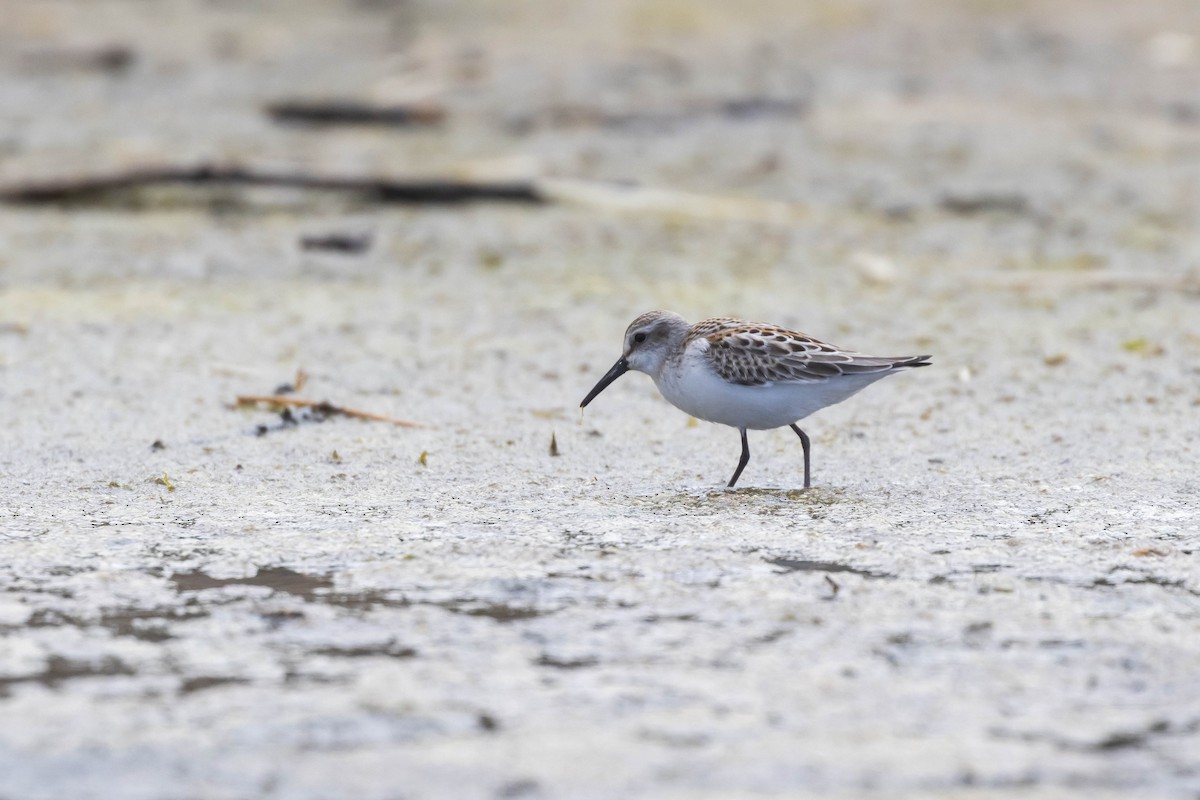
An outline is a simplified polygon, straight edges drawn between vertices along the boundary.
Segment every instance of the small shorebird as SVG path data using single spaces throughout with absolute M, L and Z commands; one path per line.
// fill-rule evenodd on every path
M 649 374 L 665 399 L 693 417 L 737 428 L 741 434 L 742 456 L 727 487 L 734 487 L 749 459 L 747 429 L 762 430 L 789 425 L 801 439 L 804 458 L 804 488 L 810 487 L 810 439 L 795 423 L 822 408 L 845 400 L 872 383 L 899 370 L 929 365 L 931 356 L 877 357 L 844 350 L 800 333 L 772 325 L 717 317 L 690 326 L 682 316 L 668 311 L 651 311 L 636 318 L 625 331 L 623 354 L 581 402 L 584 408 L 602 391 L 629 369 Z

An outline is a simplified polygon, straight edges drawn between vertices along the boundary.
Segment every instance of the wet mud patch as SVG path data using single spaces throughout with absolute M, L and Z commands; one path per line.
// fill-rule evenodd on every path
M 535 618 L 552 612 L 528 606 L 494 602 L 479 598 L 466 597 L 449 600 L 426 600 L 412 597 L 399 590 L 372 590 L 360 592 L 333 592 L 334 583 L 330 574 L 315 575 L 298 572 L 285 567 L 261 568 L 255 576 L 224 579 L 212 577 L 202 571 L 172 574 L 171 579 L 179 593 L 194 592 L 230 586 L 254 586 L 271 588 L 274 592 L 288 594 L 301 598 L 306 602 L 362 611 L 378 608 L 404 608 L 422 605 L 439 607 L 456 614 L 492 618 L 500 623 Z
M 244 685 L 250 682 L 246 679 L 226 676 L 197 676 L 183 679 L 177 692 L 181 695 L 192 694 L 209 689 L 233 685 Z
M 1043 742 L 1065 751 L 1103 753 L 1152 747 L 1161 739 L 1193 735 L 1200 731 L 1200 717 L 1181 721 L 1162 719 L 1149 720 L 1143 727 L 1117 729 L 1092 739 L 1085 739 L 1070 735 L 1052 732 L 1016 731 L 994 727 L 988 732 L 994 739 L 1036 743 Z
M 1044 583 L 1061 585 L 1079 589 L 1103 591 L 1114 590 L 1136 586 L 1152 586 L 1170 592 L 1174 592 L 1193 597 L 1200 597 L 1200 590 L 1183 578 L 1163 576 L 1152 572 L 1120 566 L 1116 566 L 1109 569 L 1107 573 L 1099 576 L 1037 575 L 1025 576 L 1024 580 L 1034 583 Z
M 573 670 L 597 666 L 600 660 L 594 657 L 570 658 L 561 658 L 544 653 L 533 663 L 538 666 L 549 667 L 562 670 Z
M 298 596 L 306 600 L 314 600 L 316 591 L 322 589 L 332 589 L 333 583 L 328 575 L 311 575 L 294 571 L 285 567 L 261 568 L 254 576 L 224 579 L 214 578 L 199 570 L 183 573 L 173 573 L 170 579 L 179 593 L 197 591 L 234 585 L 258 586 Z
M 1200 596 L 1200 590 L 1190 585 L 1185 579 L 1162 576 L 1146 570 L 1122 566 L 1113 566 L 1106 576 L 1097 578 L 1092 581 L 1091 587 L 1100 589 L 1128 585 L 1148 584 L 1161 587 L 1165 589 L 1173 589 L 1194 596 Z
M 504 623 L 531 619 L 552 614 L 555 610 L 545 610 L 530 606 L 493 602 L 479 598 L 467 597 L 450 600 L 426 600 L 409 596 L 398 590 L 372 590 L 353 593 L 319 592 L 306 599 L 310 602 L 363 612 L 381 608 L 412 608 L 420 606 L 431 606 L 441 608 L 452 613 L 475 617 L 486 617 L 498 622 Z
M 183 609 L 125 609 L 106 613 L 101 617 L 99 625 L 108 629 L 118 636 L 129 636 L 147 642 L 155 643 L 174 638 L 167 628 L 170 623 L 202 618 L 208 616 L 208 612 L 199 608 L 188 607 Z
M 7 697 L 11 686 L 30 683 L 56 689 L 68 680 L 95 677 L 130 676 L 136 674 L 132 668 L 115 658 L 107 656 L 93 661 L 68 658 L 61 656 L 50 656 L 41 672 L 25 675 L 0 677 L 0 697 Z
M 183 608 L 165 608 L 159 607 L 147 609 L 128 608 L 106 611 L 96 620 L 84 619 L 52 609 L 41 609 L 33 613 L 24 626 L 29 628 L 70 626 L 84 629 L 96 627 L 107 629 L 115 636 L 132 637 L 144 642 L 159 643 L 174 638 L 167 628 L 172 623 L 202 618 L 208 616 L 207 610 L 189 604 Z
M 942 574 L 932 576 L 926 581 L 930 585 L 954 585 L 959 577 L 971 577 L 999 573 L 1010 569 L 1009 565 L 994 563 L 970 564 L 962 569 L 951 570 Z
M 477 604 L 473 601 L 464 604 L 448 603 L 431 603 L 454 613 L 478 617 L 487 617 L 499 622 L 509 622 L 526 620 L 548 615 L 554 612 L 546 611 L 541 611 L 535 608 L 500 604 Z
M 274 593 L 294 596 L 306 602 L 358 611 L 365 611 L 382 607 L 406 607 L 414 604 L 398 592 L 389 590 L 374 590 L 358 592 L 335 592 L 332 574 L 311 574 L 299 572 L 286 567 L 261 568 L 254 576 L 227 578 L 215 578 L 200 570 L 172 574 L 170 579 L 179 594 L 199 592 L 233 586 L 266 587 Z M 274 616 L 289 617 L 303 616 L 296 611 Z
M 413 648 L 404 646 L 393 640 L 377 644 L 348 647 L 328 646 L 315 648 L 308 651 L 311 655 L 315 655 L 346 658 L 359 658 L 381 656 L 400 659 L 416 657 L 418 652 Z
M 847 573 L 870 579 L 896 579 L 896 574 L 882 572 L 856 567 L 838 562 L 787 558 L 787 557 L 763 559 L 769 563 L 783 568 L 776 574 L 784 574 L 796 572 Z

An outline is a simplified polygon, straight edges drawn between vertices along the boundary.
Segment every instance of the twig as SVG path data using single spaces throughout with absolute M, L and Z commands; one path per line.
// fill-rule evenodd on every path
M 71 71 L 120 73 L 132 66 L 137 56 L 131 48 L 120 44 L 111 44 L 90 48 L 70 48 L 45 50 L 30 52 L 21 57 L 19 63 L 26 68 L 38 72 L 64 72 Z
M 266 106 L 265 111 L 275 122 L 315 126 L 346 125 L 374 125 L 391 126 L 432 125 L 441 122 L 445 116 L 445 110 L 431 103 L 390 106 L 377 106 L 350 100 L 313 101 L 305 100 L 284 100 Z
M 402 204 L 453 204 L 482 201 L 540 204 L 559 202 L 632 213 L 653 213 L 703 220 L 742 221 L 792 226 L 806 215 L 806 208 L 800 204 L 754 198 L 698 194 L 644 186 L 630 186 L 596 181 L 538 178 L 511 180 L 432 179 L 428 180 L 325 176 L 302 172 L 275 172 L 241 167 L 202 164 L 198 166 L 143 167 L 115 173 L 0 185 L 0 203 L 27 205 L 98 202 L 110 194 L 153 186 L 175 184 L 290 187 L 298 189 L 355 193 L 370 202 Z
M 181 166 L 145 167 L 103 175 L 86 175 L 64 179 L 0 185 L 0 202 L 30 205 L 96 200 L 106 194 L 165 184 L 234 185 L 287 187 L 310 190 L 351 192 L 360 194 L 375 202 L 406 204 L 424 203 L 449 204 L 477 201 L 499 201 L 536 204 L 545 202 L 542 192 L 530 181 L 413 180 L 359 177 L 324 176 L 302 172 L 275 172 L 242 167 L 202 164 L 194 167 Z
M 370 233 L 350 233 L 335 232 L 326 234 L 305 235 L 300 238 L 300 248 L 306 251 L 317 250 L 337 252 L 349 254 L 356 254 L 364 252 L 370 248 L 372 243 L 372 237 Z
M 985 213 L 1001 213 L 1020 214 L 1029 210 L 1029 203 L 1026 197 L 1019 194 L 997 193 L 998 194 L 983 193 L 971 195 L 959 195 L 949 194 L 942 197 L 939 202 L 940 208 L 950 213 L 964 216 Z
M 427 427 L 420 424 L 383 415 L 334 405 L 326 401 L 316 401 L 280 395 L 237 395 L 235 401 L 235 407 L 255 406 L 264 404 L 277 406 L 310 408 L 326 416 L 341 415 L 365 420 L 387 422 L 401 427 L 418 428 Z

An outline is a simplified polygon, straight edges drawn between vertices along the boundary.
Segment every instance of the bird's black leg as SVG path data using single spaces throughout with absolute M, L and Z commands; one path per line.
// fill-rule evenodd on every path
M 735 472 L 727 485 L 727 489 L 734 487 L 750 457 L 748 445 L 747 434 L 746 428 L 739 428 L 741 438 L 742 450 L 739 462 Z
M 794 423 L 789 426 L 798 434 L 802 443 L 804 462 L 804 488 L 810 488 L 810 442 L 809 437 Z

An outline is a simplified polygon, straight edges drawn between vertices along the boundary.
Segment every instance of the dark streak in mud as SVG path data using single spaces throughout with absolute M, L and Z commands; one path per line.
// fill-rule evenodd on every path
M 241 678 L 214 676 L 197 676 L 185 680 L 180 684 L 179 694 L 189 694 L 222 686 L 247 684 L 247 680 Z
M 1200 590 L 1192 587 L 1182 578 L 1177 579 L 1139 572 L 1134 576 L 1113 580 L 1107 577 L 1097 577 L 1088 582 L 1083 582 L 1077 579 L 1063 578 L 1056 576 L 1026 576 L 1025 580 L 1035 583 L 1048 583 L 1089 590 L 1100 590 L 1115 589 L 1126 586 L 1149 585 L 1182 592 L 1200 598 Z M 1116 567 L 1109 571 L 1110 575 L 1126 568 Z
M 311 575 L 294 571 L 285 567 L 263 568 L 253 577 L 222 579 L 213 578 L 202 571 L 172 574 L 171 579 L 179 592 L 190 592 L 230 586 L 262 586 L 299 597 L 308 602 L 356 610 L 370 610 L 374 608 L 406 608 L 421 605 L 437 606 L 453 613 L 492 618 L 500 623 L 535 618 L 548 613 L 534 608 L 481 601 L 473 598 L 466 598 L 449 601 L 431 601 L 413 600 L 396 591 L 377 590 L 357 593 L 332 592 L 333 582 L 329 575 Z
M 535 663 L 536 665 L 551 667 L 564 670 L 571 670 L 595 666 L 599 663 L 598 659 L 592 657 L 588 657 L 576 659 L 562 659 L 551 656 L 547 654 L 543 654 Z
M 45 669 L 39 673 L 21 676 L 0 678 L 0 696 L 7 696 L 9 686 L 21 683 L 34 683 L 50 688 L 56 688 L 66 681 L 80 678 L 93 677 L 127 676 L 136 674 L 132 668 L 115 658 L 107 656 L 97 661 L 80 661 L 59 656 L 51 656 L 47 659 Z
M 863 569 L 835 562 L 781 558 L 765 559 L 768 563 L 784 568 L 784 572 L 778 574 L 797 572 L 848 573 L 871 579 L 892 579 L 897 577 L 893 574 Z
M 336 657 L 355 658 L 378 656 L 385 656 L 393 658 L 409 658 L 417 656 L 417 651 L 410 647 L 401 646 L 393 640 L 381 644 L 352 647 L 341 647 L 331 646 L 318 648 L 308 651 L 313 655 L 320 655 Z
M 1177 723 L 1162 719 L 1152 720 L 1139 729 L 1115 730 L 1095 740 L 1078 740 L 1051 732 L 1022 732 L 999 729 L 988 731 L 993 738 L 1032 742 L 1046 742 L 1063 750 L 1080 752 L 1104 753 L 1150 746 L 1159 738 L 1165 737 L 1194 735 L 1200 728 L 1200 718 Z
M 167 623 L 207 617 L 209 612 L 201 609 L 189 607 L 184 609 L 161 608 L 143 609 L 117 609 L 104 612 L 96 622 L 47 609 L 36 611 L 27 622 L 27 627 L 48 627 L 71 626 L 80 628 L 99 627 L 108 629 L 116 636 L 129 636 L 145 642 L 158 643 L 173 638 L 166 628 Z
M 466 607 L 439 603 L 433 605 L 438 605 L 449 611 L 470 616 L 479 616 L 488 617 L 500 622 L 508 622 L 535 618 L 541 616 L 545 613 L 532 608 L 524 607 L 517 607 L 500 604 L 492 604 Z
M 199 591 L 233 585 L 262 586 L 301 597 L 307 600 L 313 600 L 315 592 L 319 589 L 330 589 L 334 585 L 328 576 L 315 576 L 297 572 L 285 567 L 262 568 L 253 577 L 223 579 L 213 578 L 199 570 L 183 573 L 175 573 L 170 577 L 178 592 Z

